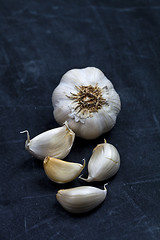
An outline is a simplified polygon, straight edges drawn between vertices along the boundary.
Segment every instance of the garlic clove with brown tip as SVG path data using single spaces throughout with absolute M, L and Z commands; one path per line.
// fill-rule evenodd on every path
M 66 157 L 69 153 L 73 144 L 75 138 L 75 134 L 69 127 L 67 122 L 66 121 L 62 127 L 55 128 L 42 133 L 32 139 L 30 139 L 29 132 L 26 130 L 20 133 L 27 133 L 27 139 L 25 145 L 26 150 L 29 152 L 35 157 L 42 160 L 47 156 L 49 156 L 62 159 Z
M 104 190 L 102 190 L 98 188 L 90 186 L 83 186 L 67 189 L 65 189 L 59 190 L 57 194 L 56 195 L 57 200 L 66 211 L 73 213 L 84 213 L 89 211 L 95 208 L 102 203 L 105 199 L 107 194 L 107 190 L 104 184 Z
M 52 101 L 54 109 L 54 116 L 57 122 L 61 125 L 64 121 L 68 121 L 69 126 L 70 126 L 77 136 L 87 139 L 92 139 L 96 138 L 102 134 L 112 129 L 116 122 L 117 116 L 119 114 L 121 107 L 120 97 L 115 90 L 110 80 L 109 81 L 102 71 L 97 68 L 93 67 L 88 67 L 81 69 L 73 69 L 65 73 L 62 78 L 59 84 L 53 92 L 52 97 Z
M 103 181 L 110 178 L 114 175 L 116 174 L 119 169 L 120 165 L 120 156 L 117 150 L 113 145 L 106 142 L 106 139 L 103 144 L 98 144 L 94 149 L 91 157 L 88 164 L 88 178 L 86 179 L 80 176 L 79 178 L 87 182 L 99 181 Z
M 61 184 L 70 182 L 79 176 L 85 166 L 85 159 L 83 165 L 81 164 L 70 162 L 65 161 L 58 159 L 50 157 L 46 157 L 44 160 L 43 164 L 45 172 L 49 179 L 57 183 L 61 183 Z

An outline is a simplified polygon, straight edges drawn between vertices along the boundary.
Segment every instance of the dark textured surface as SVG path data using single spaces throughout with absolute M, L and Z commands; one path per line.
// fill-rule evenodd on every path
M 160 1 L 146 0 L 140 1 L 117 0 L 99 1 L 71 1 L 0 0 L 0 113 L 1 119 L 0 126 L 1 132 L 0 149 L 1 153 L 0 196 L 0 240 L 18 240 L 22 239 L 39 240 L 87 239 L 92 240 L 102 239 L 116 240 L 120 239 L 127 240 L 156 240 L 160 239 L 160 138 L 160 66 L 159 62 L 160 44 Z M 27 128 L 33 137 L 44 131 L 58 126 L 53 117 L 51 99 L 52 91 L 58 84 L 62 75 L 70 69 L 86 67 L 87 66 L 95 66 L 101 69 L 113 83 L 121 98 L 122 104 L 122 110 L 118 118 L 117 124 L 111 132 L 93 141 L 87 141 L 76 138 L 72 151 L 66 159 L 70 161 L 80 162 L 82 158 L 89 159 L 92 149 L 105 138 L 117 147 L 121 156 L 121 167 L 118 173 L 110 182 L 108 188 L 108 195 L 105 201 L 100 207 L 89 213 L 81 216 L 74 216 L 63 210 L 56 200 L 55 195 L 59 188 L 65 188 L 85 184 L 77 180 L 65 186 L 60 186 L 53 183 L 45 176 L 41 162 L 31 157 L 24 149 L 25 136 L 18 133 Z M 104 187 L 102 183 L 93 186 Z

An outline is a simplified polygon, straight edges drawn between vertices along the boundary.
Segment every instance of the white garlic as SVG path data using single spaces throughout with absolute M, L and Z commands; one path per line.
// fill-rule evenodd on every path
M 80 174 L 85 166 L 85 160 L 83 165 L 81 164 L 70 162 L 65 161 L 58 159 L 50 157 L 46 157 L 44 160 L 43 164 L 46 175 L 50 178 L 49 179 L 57 183 L 67 183 L 73 180 L 80 175 Z
M 111 177 L 116 174 L 119 169 L 120 165 L 120 156 L 116 148 L 112 145 L 106 142 L 106 139 L 105 142 L 102 144 L 97 145 L 94 149 L 91 157 L 88 164 L 88 177 L 87 179 L 83 178 L 80 176 L 79 178 L 86 181 L 86 182 L 99 181 L 103 181 L 110 178 Z
M 52 97 L 52 101 L 54 109 L 54 116 L 57 122 L 61 125 L 64 121 L 68 121 L 69 125 L 76 135 L 86 139 L 93 139 L 108 131 L 115 125 L 117 116 L 121 108 L 121 104 L 119 96 L 115 90 L 112 84 L 105 76 L 102 71 L 94 67 L 89 67 L 81 69 L 73 69 L 64 74 L 59 84 L 53 92 Z
M 48 131 L 42 133 L 30 140 L 29 132 L 26 130 L 20 133 L 27 133 L 27 139 L 25 145 L 26 150 L 27 150 L 35 157 L 42 160 L 47 156 L 64 159 L 69 153 L 73 144 L 75 138 L 75 134 L 69 127 L 66 121 L 64 125 L 64 126 L 52 129 Z
M 105 185 L 104 186 L 104 190 L 99 189 L 99 188 L 88 186 L 83 186 L 67 189 L 59 190 L 57 194 L 56 193 L 56 197 L 58 201 L 64 209 L 72 213 L 82 213 L 87 212 L 95 208 L 99 205 L 105 200 L 107 192 Z

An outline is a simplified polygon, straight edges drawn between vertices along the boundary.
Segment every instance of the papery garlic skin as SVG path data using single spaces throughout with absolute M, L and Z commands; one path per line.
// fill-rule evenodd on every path
M 117 116 L 121 108 L 121 104 L 119 96 L 115 90 L 112 83 L 106 78 L 102 71 L 97 68 L 93 67 L 88 67 L 81 69 L 73 69 L 64 74 L 59 84 L 53 92 L 52 97 L 52 101 L 54 109 L 54 116 L 57 122 L 61 125 L 65 121 L 67 121 L 69 125 L 76 135 L 86 139 L 92 139 L 96 138 L 102 134 L 109 131 L 115 125 Z
M 66 157 L 69 153 L 73 144 L 75 138 L 75 134 L 69 127 L 67 123 L 66 121 L 62 127 L 55 128 L 48 131 L 42 133 L 30 140 L 29 134 L 27 130 L 26 130 L 20 133 L 24 133 L 27 132 L 27 138 L 25 145 L 26 150 L 28 151 L 35 157 L 42 160 L 47 156 L 49 156 L 62 159 Z
M 95 208 L 102 203 L 105 199 L 107 194 L 107 190 L 105 186 L 104 185 L 104 190 L 99 189 L 99 188 L 88 186 L 79 186 L 81 187 L 77 187 L 68 189 L 59 190 L 57 194 L 56 195 L 57 200 L 66 211 L 73 213 L 84 213 L 89 211 Z
M 119 169 L 120 165 L 120 156 L 117 150 L 113 145 L 108 143 L 106 141 L 102 144 L 97 145 L 94 149 L 91 157 L 88 164 L 88 177 L 87 179 L 83 178 L 80 176 L 79 178 L 87 182 L 99 181 L 103 181 L 108 179 L 115 175 Z
M 58 159 L 50 157 L 46 157 L 44 160 L 43 164 L 45 172 L 49 179 L 57 183 L 59 183 L 61 184 L 70 182 L 79 176 L 85 166 L 85 160 L 83 165 L 81 164 L 70 162 L 65 161 Z

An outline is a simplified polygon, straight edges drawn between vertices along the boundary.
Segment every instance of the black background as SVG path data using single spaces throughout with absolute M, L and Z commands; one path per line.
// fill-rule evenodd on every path
M 160 61 L 160 1 L 148 0 L 140 1 L 116 0 L 98 1 L 92 0 L 82 1 L 16 0 L 0 0 L 0 115 L 1 119 L 0 126 L 1 169 L 0 192 L 0 216 L 1 240 L 18 240 L 22 239 L 37 240 L 89 239 L 94 240 L 101 239 L 116 240 L 120 239 L 127 240 L 155 240 L 160 238 L 160 149 Z M 86 185 L 78 179 L 66 185 L 59 185 L 51 182 L 46 176 L 43 170 L 42 162 L 31 157 L 24 149 L 25 135 L 19 135 L 20 131 L 28 129 L 33 137 L 44 131 L 58 126 L 53 117 L 53 110 L 51 100 L 51 95 L 64 73 L 73 68 L 82 68 L 89 66 L 99 67 L 112 82 L 121 98 L 122 108 L 114 128 L 107 134 L 91 141 L 76 138 L 71 152 L 65 160 L 79 162 L 84 158 L 88 161 L 93 148 L 105 138 L 119 149 L 121 157 L 121 166 L 118 174 L 109 181 L 107 198 L 102 205 L 90 213 L 78 216 L 70 214 L 63 209 L 56 200 L 55 195 L 58 189 Z M 93 185 L 103 189 L 103 183 L 94 183 Z M 86 168 L 83 176 L 88 176 Z

